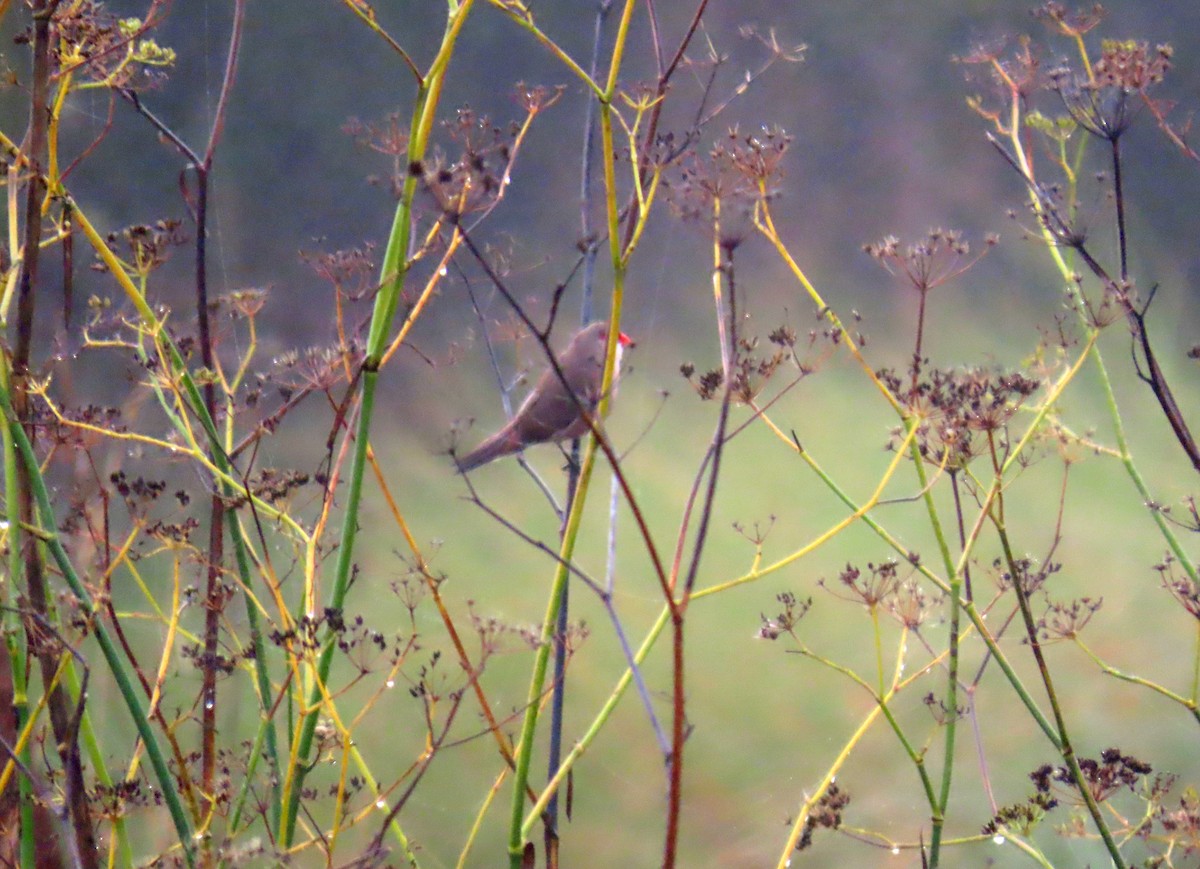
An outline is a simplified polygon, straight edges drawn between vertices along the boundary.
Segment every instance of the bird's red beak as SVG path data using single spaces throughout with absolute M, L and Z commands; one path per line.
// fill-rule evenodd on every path
M 636 347 L 636 342 L 625 333 L 621 332 L 618 337 L 619 344 L 624 347 Z

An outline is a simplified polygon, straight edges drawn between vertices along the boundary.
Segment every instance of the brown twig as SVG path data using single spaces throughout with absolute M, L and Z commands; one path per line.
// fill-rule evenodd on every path
M 208 197 L 212 165 L 223 131 L 228 102 L 236 77 L 237 63 L 244 20 L 245 0 L 235 0 L 234 9 L 224 73 L 207 145 L 202 157 L 142 104 L 136 93 L 126 87 L 120 93 L 188 160 L 195 177 L 195 204 L 193 215 L 197 232 L 195 246 L 195 285 L 198 334 L 202 363 L 208 372 L 216 372 L 215 341 L 211 328 L 207 261 Z M 201 786 L 205 793 L 213 794 L 217 762 L 216 739 L 217 694 L 216 688 L 220 622 L 225 603 L 222 580 L 224 557 L 225 498 L 215 490 L 210 499 L 208 554 L 206 560 L 204 651 L 201 661 L 202 678 L 201 697 L 202 734 L 201 747 Z M 210 376 L 203 385 L 203 398 L 207 415 L 215 422 L 218 418 L 216 384 Z M 220 446 L 214 442 L 212 450 L 219 450 Z
M 463 231 L 464 244 L 515 313 L 535 337 L 542 349 L 554 374 L 567 388 L 567 392 L 576 404 L 591 433 L 595 436 L 598 447 L 605 455 L 621 488 L 643 541 L 665 598 L 671 600 L 667 577 L 656 545 L 644 514 L 628 480 L 622 470 L 619 457 L 593 415 L 571 388 L 548 341 L 549 326 L 545 332 L 537 328 L 528 313 L 504 283 L 467 232 Z
M 30 162 L 30 175 L 25 194 L 23 252 L 23 263 L 17 289 L 17 336 L 12 359 L 12 398 L 14 410 L 34 444 L 37 440 L 27 390 L 29 376 L 42 227 L 41 209 L 47 189 L 42 167 L 48 153 L 49 83 L 51 74 L 52 20 L 59 0 L 36 0 L 33 5 L 32 73 L 27 157 Z M 55 680 L 59 660 L 50 644 L 36 639 L 42 634 L 38 624 L 47 622 L 50 594 L 37 545 L 27 539 L 23 556 L 26 588 L 30 609 L 25 618 L 25 631 L 39 663 L 45 686 L 54 685 L 47 700 L 53 732 L 65 774 L 67 806 L 74 837 L 72 848 L 80 865 L 90 869 L 99 865 L 93 823 L 85 789 L 80 755 L 72 734 L 72 715 L 64 689 Z M 36 527 L 33 497 L 28 472 L 23 463 L 18 462 L 19 519 L 27 527 Z
M 1088 249 L 1085 236 L 1075 228 L 1056 206 L 1051 195 L 1022 169 L 1020 164 L 995 136 L 988 134 L 988 138 L 1008 164 L 1015 170 L 1034 195 L 1039 215 L 1056 242 L 1076 252 L 1090 271 L 1101 283 L 1105 290 L 1112 293 L 1124 310 L 1135 344 L 1141 349 L 1147 372 L 1138 374 L 1150 387 L 1177 440 L 1195 469 L 1200 472 L 1200 450 L 1180 409 L 1154 352 L 1145 322 L 1147 308 L 1138 309 L 1130 297 L 1127 280 L 1115 281 Z M 1122 242 L 1122 269 L 1125 262 L 1124 245 L 1125 233 L 1123 223 L 1120 231 Z M 1114 151 L 1114 159 L 1119 159 L 1119 151 Z M 1123 216 L 1123 206 L 1118 206 L 1119 213 Z
M 696 582 L 712 516 L 724 447 L 727 442 L 725 436 L 732 399 L 733 377 L 732 365 L 737 346 L 737 309 L 732 246 L 722 247 L 725 258 L 723 271 L 729 293 L 728 309 L 717 313 L 727 319 L 726 344 L 722 349 L 724 388 L 717 424 L 702 469 L 697 475 L 697 487 L 704 474 L 703 467 L 708 464 L 708 480 L 695 538 L 692 545 L 692 555 L 682 592 L 671 612 L 672 639 L 673 709 L 672 747 L 670 758 L 666 833 L 663 863 L 664 867 L 676 866 L 682 803 L 683 750 L 687 735 L 684 645 L 684 617 Z M 672 589 L 676 585 L 672 576 Z

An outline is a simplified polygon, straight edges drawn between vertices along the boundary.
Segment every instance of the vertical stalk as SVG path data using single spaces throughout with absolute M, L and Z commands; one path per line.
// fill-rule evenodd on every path
M 1120 278 L 1123 288 L 1128 279 L 1127 245 L 1126 224 L 1122 174 L 1122 164 L 1120 152 L 1120 136 L 1112 136 L 1111 140 L 1111 156 L 1113 168 L 1113 178 L 1119 248 L 1120 272 Z
M 201 695 L 201 786 L 203 795 L 213 794 L 216 767 L 217 659 L 219 652 L 220 621 L 224 606 L 223 586 L 225 486 L 215 486 L 210 501 L 208 554 L 206 561 L 204 652 L 200 660 L 202 678 Z M 195 268 L 197 320 L 202 363 L 209 373 L 216 371 L 209 317 L 209 305 L 206 262 L 207 238 L 207 206 L 209 182 L 208 162 L 196 168 L 197 187 Z M 217 420 L 216 383 L 210 373 L 203 385 L 203 400 L 208 414 L 215 424 Z M 203 847 L 207 864 L 212 836 L 204 836 Z M 214 453 L 222 449 L 218 443 L 212 443 Z
M 928 865 L 933 869 L 939 865 L 941 842 L 953 776 L 954 754 L 956 739 L 960 624 L 962 609 L 963 572 L 955 566 L 940 518 L 935 505 L 919 447 L 914 438 L 909 449 L 923 494 L 922 496 L 948 580 L 948 595 L 950 603 L 949 666 L 947 677 L 946 700 L 947 715 L 946 732 L 943 750 L 943 765 L 941 786 L 931 819 L 931 834 Z M 909 433 L 918 423 L 912 416 L 905 416 L 903 422 Z
M 189 821 L 181 805 L 173 776 L 152 731 L 144 708 L 118 650 L 102 620 L 92 617 L 91 629 L 124 703 L 128 709 L 138 735 L 158 781 L 162 797 L 172 818 L 185 862 L 188 867 L 194 866 L 194 844 Z M 0 389 L 0 410 L 5 418 L 5 424 L 29 483 L 29 497 L 37 506 L 42 536 L 42 541 L 84 612 L 94 616 L 98 611 L 95 602 L 76 571 L 55 529 L 55 515 L 45 483 L 41 476 L 32 443 L 21 426 L 8 391 Z
M 11 713 L 14 733 L 19 734 L 28 721 L 27 651 L 26 638 L 14 623 L 11 597 L 12 590 L 23 586 L 22 539 L 25 533 L 12 508 L 20 502 L 18 483 L 18 462 L 15 447 L 7 426 L 2 426 L 8 557 L 8 582 L 1 587 L 3 607 L 0 611 L 0 624 L 7 648 L 13 693 L 12 710 L 0 710 L 0 714 Z M 20 827 L 19 849 L 22 866 L 33 866 L 36 856 L 32 782 L 24 775 L 18 777 L 18 803 Z M 8 355 L 0 355 L 0 384 L 6 391 L 11 389 Z M 31 768 L 32 755 L 31 746 L 27 742 L 20 755 L 20 760 L 26 769 Z
M 997 530 L 1024 622 L 1028 642 L 1049 700 L 1060 742 L 1060 753 L 1071 772 L 1075 784 L 1109 853 L 1113 866 L 1122 869 L 1127 865 L 1084 776 L 1070 738 L 1050 673 L 1037 636 L 1037 628 L 1028 599 L 1028 591 L 1023 585 L 1026 576 L 1019 568 L 1012 552 L 1006 529 L 1002 524 L 998 524 Z
M 553 658 L 552 695 L 550 708 L 551 716 L 547 757 L 548 779 L 552 779 L 561 762 L 563 720 L 565 708 L 565 684 L 567 651 L 565 638 L 569 623 L 570 587 L 569 573 L 563 585 L 553 637 Z M 546 852 L 545 859 L 547 869 L 557 869 L 559 850 L 558 821 L 558 793 L 556 789 L 547 805 L 545 817 L 544 843 Z M 572 502 L 578 491 L 578 469 L 574 465 L 568 480 L 568 503 Z M 577 462 L 580 455 L 580 440 L 574 442 L 572 452 L 573 457 Z M 565 531 L 565 521 L 559 535 Z
M 569 621 L 569 592 L 570 582 L 568 576 L 556 625 L 553 680 L 554 692 L 551 707 L 550 737 L 547 755 L 548 785 L 553 783 L 562 761 L 562 734 L 565 699 L 566 652 L 565 635 Z M 595 157 L 595 125 L 596 103 L 589 99 L 586 103 L 580 179 L 580 239 L 594 239 L 592 182 Z M 545 826 L 544 843 L 547 869 L 555 869 L 559 861 L 559 791 L 555 787 L 551 792 L 543 815 Z M 581 324 L 586 325 L 593 317 L 594 278 L 598 247 L 595 242 L 589 241 L 583 255 Z M 588 76 L 594 80 L 597 72 L 604 24 L 612 7 L 613 0 L 602 0 L 596 10 Z M 567 486 L 569 505 L 578 489 L 578 465 L 581 441 L 577 439 L 572 445 L 572 463 Z M 560 530 L 560 543 L 566 527 L 565 522 Z
M 59 0 L 37 0 L 33 5 L 32 69 L 28 147 L 29 179 L 25 199 L 22 253 L 23 261 L 17 291 L 17 333 L 12 361 L 11 390 L 14 421 L 23 426 L 28 438 L 34 437 L 26 386 L 29 375 L 42 229 L 41 209 L 47 190 L 43 172 L 48 148 L 49 92 L 51 69 L 51 22 Z M 74 730 L 72 705 L 61 685 L 55 684 L 48 697 L 48 710 L 64 774 L 66 806 L 74 838 L 73 849 L 84 867 L 98 867 L 98 860 L 94 828 L 86 795 L 78 740 Z M 14 547 L 22 553 L 25 590 L 30 609 L 26 615 L 25 636 L 42 633 L 41 623 L 52 622 L 51 595 L 43 569 L 41 549 L 33 538 L 18 543 L 14 537 Z M 36 528 L 36 509 L 32 493 L 31 475 L 37 471 L 18 461 L 16 472 L 18 522 Z M 59 661 L 51 643 L 43 643 L 38 658 L 44 686 L 52 686 Z M 53 515 L 43 518 L 53 527 Z
M 545 680 L 554 628 L 563 597 L 563 592 L 569 572 L 567 566 L 572 559 L 596 452 L 594 435 L 589 441 L 580 468 L 579 483 L 568 514 L 549 598 L 525 709 L 525 715 L 517 751 L 509 832 L 509 853 L 511 869 L 522 869 L 524 853 L 522 825 L 526 784 L 528 780 L 541 696 Z
M 419 171 L 408 171 L 405 179 L 381 267 L 380 288 L 375 300 L 362 370 L 360 405 L 333 586 L 328 607 L 340 611 L 344 605 L 354 562 L 354 545 L 357 535 L 363 482 L 380 362 L 409 269 L 408 255 L 411 233 L 413 200 L 416 193 Z M 336 648 L 333 632 L 328 630 L 311 677 L 297 740 L 293 747 L 283 789 L 284 812 L 279 836 L 282 846 L 289 847 L 293 840 L 303 782 L 308 766 L 319 713 Z M 464 0 L 453 8 L 439 51 L 419 87 L 410 130 L 408 159 L 411 169 L 419 169 L 423 160 L 447 69 L 458 37 L 475 0 Z

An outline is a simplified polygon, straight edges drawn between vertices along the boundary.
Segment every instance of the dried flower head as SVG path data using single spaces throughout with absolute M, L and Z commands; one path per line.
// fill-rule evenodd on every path
M 1031 557 L 1015 558 L 1016 580 L 1020 582 L 1022 589 L 1028 596 L 1042 587 L 1048 577 L 1060 571 L 1062 566 L 1060 562 L 1048 561 L 1042 563 Z M 1003 559 L 997 557 L 992 564 L 998 589 L 1004 590 L 1012 588 L 1014 581 L 1013 573 Z
M 359 247 L 341 249 L 325 253 L 301 251 L 301 258 L 317 276 L 331 284 L 341 296 L 351 301 L 356 301 L 373 295 L 378 286 L 376 275 L 377 267 L 374 257 L 374 243 L 368 242 Z
M 842 823 L 842 815 L 851 800 L 850 795 L 842 790 L 836 783 L 832 783 L 821 796 L 805 823 L 801 837 L 795 850 L 803 850 L 811 846 L 813 832 L 819 827 L 834 830 L 839 829 Z
M 56 48 L 59 67 L 63 70 L 82 69 L 85 77 L 92 82 L 87 87 L 105 87 L 126 90 L 146 90 L 159 86 L 165 78 L 163 71 L 176 63 L 176 53 L 172 48 L 162 46 L 146 35 L 157 22 L 151 19 L 118 18 L 96 0 L 78 0 L 72 3 L 57 5 L 53 17 L 57 33 Z
M 931 614 L 939 611 L 944 595 L 940 593 L 931 598 L 922 587 L 916 576 L 909 576 L 896 587 L 895 593 L 885 600 L 886 610 L 905 628 L 912 631 L 918 631 Z
M 152 224 L 136 224 L 108 234 L 107 239 L 108 246 L 119 255 L 118 248 L 123 246 L 128 252 L 125 264 L 135 274 L 144 277 L 166 261 L 172 247 L 182 245 L 187 239 L 182 229 L 181 221 L 174 219 L 161 219 Z M 92 268 L 98 271 L 108 271 L 108 266 L 97 256 Z
M 1010 831 L 1026 837 L 1032 834 L 1047 813 L 1058 805 L 1058 800 L 1043 792 L 1035 792 L 1027 801 L 1002 807 L 982 829 L 983 834 L 989 836 L 1001 835 Z
M 795 638 L 795 629 L 800 620 L 806 615 L 811 608 L 813 602 L 811 597 L 800 601 L 792 592 L 784 592 L 776 595 L 776 600 L 782 607 L 782 611 L 773 617 L 769 618 L 764 614 L 760 614 L 761 626 L 756 635 L 759 638 L 773 640 L 786 633 Z
M 1200 589 L 1187 573 L 1179 571 L 1175 557 L 1171 553 L 1167 553 L 1162 562 L 1153 567 L 1160 575 L 1162 585 L 1193 618 L 1200 619 Z
M 965 467 L 971 459 L 989 449 L 1001 452 L 1007 448 L 1007 425 L 1023 403 L 1040 387 L 1041 381 L 1017 372 L 994 371 L 985 369 L 933 369 L 917 378 L 914 386 L 908 387 L 893 369 L 883 369 L 876 374 L 884 384 L 904 402 L 908 411 L 919 421 L 918 444 L 922 456 L 932 463 L 953 470 Z M 919 361 L 914 361 L 914 373 L 919 373 Z M 893 442 L 900 433 L 893 434 Z
M 1081 8 L 1070 10 L 1063 4 L 1054 0 L 1049 0 L 1033 11 L 1034 17 L 1042 21 L 1049 27 L 1065 36 L 1074 38 L 1085 34 L 1095 28 L 1105 18 L 1105 12 L 1101 4 L 1096 3 L 1089 9 Z
M 870 608 L 889 604 L 903 582 L 899 576 L 899 563 L 890 559 L 878 564 L 868 562 L 865 573 L 855 565 L 848 563 L 838 576 L 838 590 L 833 589 L 823 577 L 817 584 L 841 599 L 860 602 Z
M 993 234 L 986 237 L 984 250 L 972 257 L 969 244 L 957 230 L 930 229 L 924 238 L 903 248 L 896 236 L 888 236 L 877 242 L 865 244 L 862 249 L 892 275 L 902 275 L 905 280 L 922 294 L 963 274 L 975 265 L 999 240 Z
M 1134 790 L 1153 771 L 1150 765 L 1131 756 L 1124 755 L 1115 747 L 1103 751 L 1099 759 L 1080 757 L 1078 763 L 1083 776 L 1082 785 L 1088 788 L 1096 802 L 1104 802 L 1123 788 Z M 1069 767 L 1044 765 L 1033 772 L 1030 777 L 1039 793 L 1050 793 L 1055 785 L 1066 785 L 1073 793 L 1079 785 Z
M 771 331 L 768 341 L 776 348 L 765 353 L 760 351 L 760 340 L 756 337 L 739 337 L 733 354 L 729 384 L 732 401 L 743 404 L 752 404 L 781 366 L 789 362 L 796 367 L 802 377 L 812 372 L 814 365 L 798 360 L 795 351 L 796 333 L 791 327 L 783 326 Z M 720 398 L 726 385 L 724 372 L 719 368 L 709 370 L 696 377 L 696 368 L 691 362 L 680 365 L 680 371 L 703 401 Z
M 680 176 L 668 189 L 669 200 L 674 210 L 685 220 L 696 220 L 707 226 L 719 220 L 720 244 L 731 249 L 739 244 L 755 216 L 759 204 L 777 195 L 777 183 L 781 176 L 781 163 L 793 139 L 780 128 L 763 128 L 759 134 L 743 134 L 736 127 L 703 158 L 689 151 L 681 167 Z
M 1192 855 L 1200 850 L 1200 796 L 1194 788 L 1187 788 L 1178 799 L 1177 808 L 1169 811 L 1163 804 L 1158 807 L 1155 819 L 1165 833 L 1169 843 L 1173 844 L 1185 854 Z
M 1074 639 L 1086 626 L 1103 605 L 1103 598 L 1084 597 L 1067 602 L 1048 601 L 1046 611 L 1039 621 L 1037 627 L 1043 642 L 1049 643 L 1061 640 Z

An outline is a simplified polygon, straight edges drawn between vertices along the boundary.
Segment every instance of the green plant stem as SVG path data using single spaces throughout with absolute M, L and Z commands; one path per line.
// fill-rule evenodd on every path
M 1068 261 L 1045 220 L 1039 220 L 1040 233 L 1056 269 L 1062 278 L 1070 294 L 1081 325 L 1089 339 L 1089 356 L 1092 360 L 1102 387 L 1122 462 L 1144 504 L 1154 503 L 1149 491 L 1132 459 L 1114 390 L 1097 343 L 1098 331 L 1088 323 L 1086 316 L 1087 307 L 1074 277 L 1075 270 Z M 1160 511 L 1154 510 L 1152 515 L 1173 554 L 1194 583 L 1200 586 L 1200 576 L 1195 565 L 1186 554 L 1173 531 Z M 1013 112 L 1014 120 L 1010 134 L 1013 151 L 1024 177 L 1031 180 L 1034 176 L 1021 142 L 1016 121 L 1019 102 L 1014 98 Z M 1079 168 L 1082 164 L 1087 138 L 1080 140 L 1074 165 L 1070 173 L 1070 189 L 1071 217 L 1075 216 L 1076 187 Z M 1029 202 L 1039 217 L 1044 217 L 1043 204 L 1032 188 L 1029 192 Z M 1080 51 L 1084 65 L 1089 65 L 1081 40 Z M 1200 647 L 1198 647 L 1196 667 L 1200 668 Z
M 550 644 L 569 573 L 566 566 L 571 562 L 597 450 L 597 439 L 594 431 L 588 439 L 575 491 L 563 532 L 558 563 L 550 591 L 541 640 L 535 660 L 520 739 L 515 760 L 508 843 L 511 869 L 520 869 L 524 856 L 524 801 L 530 768 L 540 700 L 549 658 Z M 596 416 L 601 419 L 605 416 L 615 369 L 615 353 L 619 334 L 623 297 L 624 258 L 617 234 L 618 220 L 613 152 L 612 108 L 611 102 L 633 5 L 630 0 L 624 7 L 615 41 L 606 91 L 599 96 L 606 213 L 610 251 L 614 280 L 606 358 Z
M 354 544 L 357 533 L 363 481 L 380 361 L 402 292 L 409 267 L 407 260 L 412 224 L 412 202 L 417 190 L 418 173 L 406 172 L 400 201 L 397 207 L 381 267 L 380 289 L 375 299 L 362 373 L 359 415 L 343 517 L 342 532 L 329 607 L 339 611 L 343 608 L 353 566 Z M 305 770 L 311 750 L 325 683 L 329 675 L 335 650 L 333 631 L 327 631 L 308 695 L 298 742 L 293 749 L 284 788 L 284 812 L 279 839 L 285 847 L 292 843 Z M 465 0 L 453 8 L 440 48 L 419 88 L 412 121 L 407 155 L 410 166 L 419 166 L 424 157 L 449 62 L 458 37 L 474 0 Z M 410 862 L 417 862 L 409 851 Z
M 29 717 L 28 691 L 25 676 L 25 655 L 19 632 L 7 631 L 8 645 L 12 675 L 14 732 L 21 733 L 28 723 Z M 34 814 L 34 792 L 32 783 L 26 775 L 19 776 L 18 791 L 20 814 L 20 850 L 22 866 L 36 866 L 37 845 Z M 32 751 L 28 740 L 20 753 L 21 762 L 28 770 L 32 761 Z
M 592 723 L 569 751 L 542 793 L 531 808 L 521 829 L 522 837 L 528 839 L 533 827 L 553 793 L 557 792 L 577 760 L 584 754 L 601 731 L 615 710 L 621 698 L 635 679 L 634 669 L 630 666 L 619 678 L 608 698 L 598 712 Z M 670 608 L 664 607 L 633 657 L 633 664 L 640 667 L 670 619 Z
M 931 810 L 936 810 L 937 798 L 924 758 L 924 754 L 916 749 L 891 710 L 890 704 L 899 690 L 916 677 L 901 681 L 904 658 L 904 648 L 908 635 L 906 629 L 901 635 L 897 648 L 896 668 L 892 675 L 890 687 L 885 687 L 882 682 L 878 692 L 873 689 L 868 682 L 851 669 L 802 647 L 800 653 L 856 683 L 868 693 L 879 708 L 916 769 Z
M 351 557 L 357 531 L 357 516 L 361 498 L 368 440 L 378 376 L 376 370 L 363 373 L 363 382 L 355 449 L 352 454 L 346 506 L 335 582 L 328 607 L 339 612 L 343 608 L 353 564 Z M 292 752 L 292 760 L 284 790 L 284 814 L 280 837 L 285 846 L 290 845 L 293 839 L 305 772 L 301 765 L 305 763 L 311 751 L 320 709 L 324 699 L 326 684 L 336 650 L 335 636 L 332 630 L 327 630 L 307 696 L 299 739 Z M 410 851 L 407 855 L 415 866 L 415 860 Z M 402 839 L 401 845 L 408 851 L 407 842 Z
M 555 626 L 569 575 L 568 566 L 572 559 L 597 451 L 597 438 L 594 431 L 588 439 L 575 490 L 564 527 L 557 566 L 551 588 L 540 642 L 535 659 L 520 740 L 517 745 L 514 767 L 512 808 L 510 816 L 509 839 L 510 867 L 520 869 L 524 855 L 525 828 L 524 823 L 524 802 L 532 756 L 533 742 Z M 614 284 L 609 343 L 602 383 L 602 398 L 597 408 L 597 417 L 602 418 L 606 411 L 615 365 L 615 345 L 618 334 L 622 299 L 622 277 L 619 270 Z M 547 796 L 554 792 L 549 786 L 546 791 Z M 565 761 L 560 770 L 568 767 Z
M 962 570 L 956 568 L 933 497 L 918 444 L 914 438 L 910 443 L 909 452 L 916 472 L 927 514 L 949 582 L 950 613 L 949 646 L 949 664 L 947 676 L 945 709 L 946 717 L 942 778 L 939 796 L 933 809 L 929 853 L 929 868 L 934 869 L 939 865 L 941 841 L 952 781 L 958 716 L 957 709 L 960 627 L 962 609 L 961 600 L 963 587 Z M 911 417 L 905 417 L 904 424 L 911 433 L 918 421 Z
M 1078 647 L 1105 673 L 1119 680 L 1138 685 L 1161 695 L 1187 709 L 1195 720 L 1200 724 L 1200 711 L 1194 694 L 1190 697 L 1185 697 L 1143 677 L 1123 672 L 1107 663 L 1084 643 L 1077 634 L 1072 638 Z
M 561 606 L 569 572 L 567 568 L 573 554 L 596 452 L 594 434 L 590 439 L 581 466 L 579 478 L 563 533 L 558 562 L 551 588 L 528 694 L 521 734 L 516 750 L 508 844 L 511 869 L 521 869 L 524 853 L 523 827 L 525 791 L 531 764 L 533 744 L 540 705 L 558 612 Z
M 1097 344 L 1093 344 L 1090 355 L 1101 384 L 1121 461 L 1143 504 L 1153 504 L 1154 500 L 1144 479 L 1138 470 L 1129 447 L 1119 407 L 1107 369 Z M 1181 568 L 1186 572 L 1193 584 L 1200 585 L 1200 573 L 1180 542 L 1178 537 L 1161 510 L 1151 508 L 1151 516 Z
M 268 825 L 274 836 L 278 837 L 282 811 L 282 786 L 277 733 L 273 712 L 276 706 L 272 698 L 272 689 L 268 661 L 268 650 L 264 640 L 260 614 L 252 593 L 252 574 L 247 542 L 236 509 L 224 511 L 234 555 L 234 561 L 242 587 L 251 647 L 254 653 L 252 663 L 261 712 L 260 726 L 253 755 L 248 760 L 247 773 L 239 793 L 235 810 L 231 815 L 231 827 L 236 828 L 241 809 L 253 780 L 253 769 L 257 765 L 264 741 L 270 769 L 270 802 L 268 808 Z M 236 411 L 232 397 L 238 388 L 240 373 L 228 387 L 223 454 L 229 456 L 234 448 Z M 257 521 L 248 485 L 243 490 L 248 506 Z M 252 351 L 247 351 L 246 362 L 251 358 Z M 231 488 L 227 485 L 222 485 L 223 490 Z
M 256 766 L 261 745 L 256 744 L 265 740 L 266 753 L 270 764 L 271 798 L 269 809 L 269 826 L 277 836 L 282 815 L 282 790 L 276 728 L 273 713 L 272 688 L 267 662 L 267 651 L 258 609 L 250 592 L 251 572 L 245 541 L 236 511 L 228 510 L 225 515 L 234 549 L 235 561 L 243 589 L 251 646 L 254 650 L 253 665 L 261 712 L 261 725 L 249 766 Z M 238 803 L 239 812 L 253 777 L 248 768 Z M 232 823 L 236 825 L 236 811 Z
M 1071 771 L 1077 788 L 1109 853 L 1115 867 L 1125 869 L 1126 865 L 1119 849 L 1081 770 L 1074 748 L 1069 736 L 1050 672 L 1037 637 L 1037 626 L 1029 604 L 1027 590 L 1022 586 L 1023 576 L 1013 555 L 1005 526 L 997 518 L 996 528 L 1025 624 L 1029 645 L 1031 649 L 1050 703 L 1060 741 L 1060 753 Z
M 23 587 L 23 533 L 16 509 L 19 499 L 16 449 L 8 425 L 2 428 L 8 559 L 8 579 L 0 587 L 4 605 L 0 612 L 0 623 L 9 656 L 9 666 L 13 688 L 14 733 L 20 734 L 28 721 L 29 709 L 26 674 L 28 665 L 25 633 L 14 624 L 14 610 L 9 598 L 10 590 Z M 28 777 L 21 775 L 18 784 L 20 815 L 20 842 L 21 866 L 34 866 L 36 861 L 36 841 L 34 827 L 33 787 Z M 0 387 L 7 391 L 10 386 L 9 356 L 3 353 L 0 357 Z M 26 769 L 31 768 L 32 748 L 27 742 L 19 757 Z
M 515 763 L 509 831 L 509 856 L 511 869 L 520 869 L 524 856 L 524 802 L 530 768 L 540 700 L 549 659 L 550 643 L 569 574 L 567 566 L 572 558 L 597 450 L 597 438 L 594 431 L 589 438 L 563 533 L 559 559 L 550 591 L 541 640 L 535 660 Z M 599 94 L 606 215 L 610 254 L 614 280 L 606 358 L 596 416 L 600 420 L 606 415 L 615 369 L 615 356 L 623 304 L 623 281 L 626 253 L 618 241 L 618 218 L 613 149 L 612 104 L 634 4 L 631 0 L 626 0 L 619 22 L 604 92 Z
M 879 697 L 877 701 L 884 715 L 897 738 L 913 763 L 919 778 L 931 811 L 937 811 L 938 799 L 925 760 L 924 753 L 917 751 L 909 739 L 891 710 L 888 697 Z
M 143 707 L 119 653 L 102 621 L 93 618 L 92 631 L 133 720 L 159 784 L 163 799 L 169 810 L 186 863 L 190 867 L 194 866 L 194 841 L 189 820 L 180 802 L 174 779 L 151 729 Z M 0 389 L 0 408 L 5 416 L 10 435 L 24 464 L 41 519 L 43 539 L 73 593 L 89 614 L 96 615 L 97 611 L 90 595 L 77 574 L 58 536 L 54 512 L 32 445 L 15 415 L 7 389 Z
M 79 738 L 87 753 L 97 780 L 103 785 L 111 788 L 114 782 L 105 764 L 105 756 L 96 737 L 90 713 L 86 705 L 80 718 Z M 121 866 L 132 867 L 133 863 L 132 844 L 129 839 L 126 818 L 119 814 L 111 819 L 114 834 L 119 844 L 119 854 Z M 80 703 L 81 685 L 74 656 L 67 658 L 64 669 L 63 678 L 73 702 Z
M 272 719 L 265 716 L 259 721 L 259 726 L 249 752 L 245 774 L 237 794 L 233 801 L 233 807 L 227 827 L 228 835 L 232 837 L 240 834 L 241 816 L 250 793 L 259 760 Z M 271 825 L 277 824 L 277 818 L 270 818 Z M 220 866 L 226 866 L 228 861 L 222 860 Z

